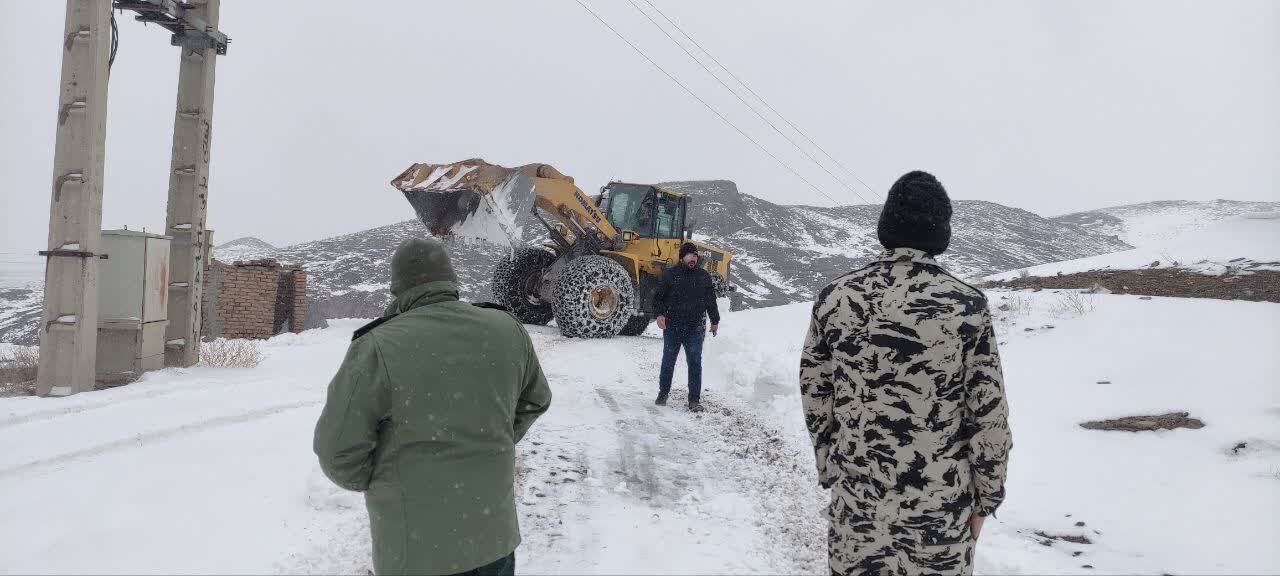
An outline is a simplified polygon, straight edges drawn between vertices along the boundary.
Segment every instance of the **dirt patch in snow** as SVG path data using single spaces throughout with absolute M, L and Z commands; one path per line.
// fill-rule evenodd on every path
M 1088 545 L 1094 543 L 1087 536 L 1081 535 L 1057 534 L 1053 534 L 1042 531 L 1036 531 L 1035 535 L 1042 539 L 1041 544 L 1047 546 L 1052 546 L 1055 541 L 1059 541 L 1083 545 Z
M 35 394 L 36 385 L 34 381 L 11 383 L 4 383 L 5 375 L 3 374 L 4 370 L 0 368 L 0 398 L 23 396 L 31 396 Z
M 708 410 L 698 418 L 721 436 L 724 449 L 744 466 L 733 473 L 743 483 L 743 491 L 749 493 L 752 486 L 758 496 L 754 499 L 762 508 L 763 528 L 767 541 L 775 543 L 780 550 L 786 550 L 791 568 L 798 571 L 826 568 L 826 524 L 817 513 L 825 509 L 829 497 L 826 492 L 816 489 L 816 472 L 807 464 L 813 456 L 805 452 L 797 452 L 785 442 L 780 432 L 755 415 L 728 404 L 722 404 L 712 399 L 703 401 Z M 787 493 L 792 497 L 778 497 Z
M 35 382 L 39 359 L 38 349 L 21 347 L 14 347 L 8 350 L 0 351 L 0 397 L 7 397 L 33 395 L 35 388 Z
M 1004 281 L 994 281 L 986 283 L 986 287 L 1004 289 L 1089 289 L 1095 286 L 1101 286 L 1112 293 L 1167 297 L 1206 298 L 1212 299 L 1280 302 L 1280 272 L 1270 271 L 1259 271 L 1237 275 L 1212 276 L 1178 269 L 1149 269 L 1147 270 L 1095 271 L 1044 277 L 1034 276 Z
M 1204 423 L 1199 419 L 1189 417 L 1189 412 L 1175 412 L 1160 415 L 1138 416 L 1132 416 L 1115 419 L 1084 422 L 1079 425 L 1085 429 L 1097 430 L 1137 432 L 1142 431 L 1169 430 L 1180 428 L 1199 429 L 1204 427 Z

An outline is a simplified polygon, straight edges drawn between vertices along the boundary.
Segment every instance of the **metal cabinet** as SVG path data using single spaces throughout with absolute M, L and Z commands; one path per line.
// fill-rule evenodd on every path
M 108 257 L 100 263 L 98 288 L 99 304 L 98 319 L 97 378 L 100 383 L 108 385 L 132 381 L 146 371 L 163 368 L 170 278 L 170 237 L 127 230 L 108 230 L 102 232 L 101 252 Z

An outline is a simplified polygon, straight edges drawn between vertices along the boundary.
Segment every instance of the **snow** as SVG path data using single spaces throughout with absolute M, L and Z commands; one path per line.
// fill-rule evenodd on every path
M 481 201 L 476 211 L 451 229 L 450 233 L 452 237 L 470 242 L 477 241 L 500 246 L 516 246 L 521 244 L 524 233 L 517 216 L 532 209 L 535 195 L 532 183 L 528 177 L 518 172 L 513 174 L 491 192 L 481 196 Z
M 1061 305 L 1073 292 L 990 293 L 994 306 L 1010 305 L 998 316 L 1014 440 L 1006 505 L 988 523 L 976 550 L 978 574 L 1185 573 L 1274 573 L 1280 570 L 1280 521 L 1270 512 L 1280 508 L 1280 392 L 1274 384 L 1280 369 L 1280 304 L 1096 295 L 1080 315 Z M 264 361 L 252 369 L 198 367 L 155 371 L 129 386 L 59 398 L 0 398 L 0 523 L 0 572 L 357 573 L 370 569 L 367 518 L 361 495 L 338 490 L 323 477 L 311 452 L 311 435 L 328 382 L 360 320 L 331 320 L 331 328 L 279 336 L 262 344 Z M 809 303 L 724 314 L 720 335 L 705 342 L 705 414 L 695 416 L 683 409 L 685 368 L 678 362 L 671 407 L 653 406 L 661 343 L 652 327 L 647 336 L 587 341 L 561 338 L 554 328 L 529 327 L 556 398 L 519 448 L 517 494 L 524 540 L 517 556 L 523 573 L 813 573 L 825 570 L 824 491 L 817 487 L 795 379 Z M 1186 409 L 1207 424 L 1204 429 L 1135 434 L 1081 430 L 1084 420 Z M 1087 535 L 1095 544 L 1041 546 L 1036 531 Z
M 785 294 L 810 297 L 810 291 L 796 286 L 771 267 L 768 262 L 744 253 L 738 253 L 733 256 L 733 264 L 747 267 L 761 279 Z M 766 294 L 768 289 L 760 286 Z
M 1161 244 L 1176 237 L 1205 228 L 1223 220 L 1246 216 L 1250 213 L 1269 212 L 1280 208 L 1280 204 L 1272 202 L 1244 202 L 1217 200 L 1208 202 L 1167 201 L 1116 207 L 1096 211 L 1101 214 L 1120 219 L 1119 226 L 1107 225 L 1095 231 L 1115 235 L 1132 246 L 1141 248 Z
M 33 253 L 15 252 L 0 252 L 0 290 L 16 288 L 38 288 L 43 284 L 45 269 L 45 259 Z
M 1033 276 L 1048 276 L 1098 270 L 1126 270 L 1148 268 L 1158 262 L 1157 268 L 1179 268 L 1201 273 L 1214 275 L 1261 270 L 1280 271 L 1280 213 L 1257 213 L 1224 219 L 1163 239 L 1150 241 L 1147 245 L 1131 250 L 1082 259 L 1048 264 L 1022 269 Z M 1022 274 L 1022 270 L 993 275 L 990 280 L 1011 280 Z
M 266 242 L 254 237 L 242 237 L 219 245 L 214 248 L 214 257 L 221 261 L 228 263 L 266 258 L 272 257 L 279 249 Z

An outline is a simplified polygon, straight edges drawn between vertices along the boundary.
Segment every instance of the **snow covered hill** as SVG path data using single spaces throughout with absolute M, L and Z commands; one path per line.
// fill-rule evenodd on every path
M 859 267 L 880 250 L 874 233 L 879 206 L 824 208 L 777 205 L 740 192 L 730 180 L 672 182 L 663 185 L 693 195 L 696 236 L 734 251 L 732 282 L 740 288 L 733 301 L 736 308 L 753 308 L 805 301 L 833 277 Z M 1131 248 L 1120 241 L 1020 210 L 987 202 L 956 202 L 953 248 L 943 260 L 960 274 L 974 277 L 1020 267 L 1101 254 Z M 287 263 L 303 265 L 310 273 L 309 286 L 322 314 L 328 318 L 366 317 L 378 314 L 386 304 L 390 254 L 401 240 L 426 234 L 423 226 L 415 220 L 288 247 L 264 255 Z M 490 299 L 489 282 L 502 247 L 456 243 L 450 248 L 465 296 L 476 300 Z M 523 223 L 530 239 L 536 237 L 541 226 L 527 217 Z
M 1166 242 L 1184 234 L 1198 230 L 1219 221 L 1241 217 L 1250 214 L 1280 211 L 1280 202 L 1248 202 L 1225 200 L 1203 202 L 1185 201 L 1163 201 L 1121 206 L 1065 215 L 1051 218 L 1056 221 L 1077 225 L 1100 234 L 1114 236 L 1135 247 L 1142 248 Z
M 223 262 L 232 263 L 239 260 L 252 260 L 271 256 L 278 248 L 266 242 L 255 237 L 243 237 L 215 246 L 214 251 L 214 257 Z
M 995 294 L 1014 438 L 1006 504 L 986 528 L 976 550 L 978 574 L 1208 573 L 1275 573 L 1280 571 L 1280 520 L 1270 512 L 1280 507 L 1280 390 L 1274 386 L 1280 346 L 1280 304 L 1097 295 L 1083 307 L 1064 306 L 1076 295 L 1047 292 Z M 363 573 L 370 567 L 366 513 L 360 495 L 337 490 L 320 473 L 309 445 L 328 379 L 340 362 L 356 321 L 338 321 L 329 329 L 285 335 L 261 344 L 266 360 L 253 369 L 165 369 L 125 387 L 59 399 L 0 398 L 0 526 L 0 572 Z M 525 541 L 518 553 L 522 573 L 823 573 L 826 495 L 817 485 L 797 391 L 798 354 L 810 306 L 803 304 L 727 313 L 720 336 L 706 342 L 706 414 L 652 405 L 661 342 L 652 335 L 603 341 L 564 340 L 554 329 L 530 329 L 556 396 L 551 409 L 520 446 L 518 500 Z M 1077 426 L 1084 420 L 1182 410 L 1206 422 L 1204 429 L 1138 433 L 1090 431 Z M 1037 534 L 1088 538 L 1089 545 L 1048 539 Z M 681 366 L 676 374 L 677 400 L 685 377 Z
M 830 279 L 864 264 L 879 248 L 874 232 L 879 206 L 814 207 L 778 205 L 739 191 L 731 180 L 668 182 L 667 187 L 692 194 L 696 236 L 734 251 L 733 283 L 739 287 L 733 302 L 738 310 L 806 301 Z M 1007 271 L 1125 251 L 1247 213 L 1280 210 L 1280 203 L 1218 202 L 1161 202 L 1106 209 L 1050 218 L 989 202 L 956 201 L 953 244 L 942 261 L 963 277 L 976 278 Z M 253 237 L 232 241 L 215 248 L 215 257 L 228 262 L 267 256 L 308 269 L 310 294 L 325 318 L 369 317 L 378 314 L 388 301 L 389 255 L 401 240 L 426 234 L 422 225 L 415 220 L 278 249 Z M 41 295 L 38 286 L 0 288 L 0 342 L 35 343 Z M 490 299 L 489 282 L 502 247 L 456 243 L 451 248 L 465 296 L 475 300 Z M 533 238 L 541 226 L 526 217 L 525 227 Z M 1169 259 L 1156 256 L 1141 264 Z
M 1103 270 L 1123 270 L 1176 268 L 1210 275 L 1243 274 L 1259 271 L 1280 271 L 1280 210 L 1275 211 L 1249 213 L 1239 216 L 1227 216 L 1217 220 L 1200 220 L 1172 228 L 1183 232 L 1176 233 L 1155 232 L 1156 228 L 1147 225 L 1144 229 L 1141 246 L 1135 249 L 1081 259 L 1046 264 L 990 276 L 990 280 L 1011 280 L 1022 275 L 1046 276 Z
M 0 252 L 0 342 L 11 342 L 25 344 L 33 344 L 37 342 L 36 327 L 43 312 L 42 286 L 44 279 L 45 259 L 32 252 Z
M 785 304 L 809 299 L 834 277 L 862 266 L 881 250 L 875 233 L 880 205 L 845 206 L 832 208 L 778 205 L 740 192 L 732 181 L 716 180 L 665 183 L 666 187 L 690 194 L 694 200 L 690 216 L 699 222 L 695 230 L 710 241 L 724 245 L 734 252 L 734 282 L 740 286 L 745 305 L 752 307 Z M 996 272 L 1037 264 L 1097 255 L 1131 247 L 1111 237 L 1094 234 L 1072 224 L 1056 222 L 1019 209 L 982 201 L 955 201 L 952 245 L 942 261 L 959 275 L 976 278 Z

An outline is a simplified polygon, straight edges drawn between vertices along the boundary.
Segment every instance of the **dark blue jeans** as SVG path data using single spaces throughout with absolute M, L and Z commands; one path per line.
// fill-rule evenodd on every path
M 511 554 L 496 561 L 490 564 L 473 569 L 466 572 L 459 573 L 454 576 L 513 576 L 515 567 L 515 553 L 514 550 Z
M 702 349 L 706 331 L 706 325 L 700 322 L 694 323 L 679 323 L 668 321 L 667 328 L 664 332 L 664 348 L 660 374 L 660 393 L 666 395 L 670 392 L 675 364 L 681 348 L 684 348 L 688 371 L 689 401 L 700 401 L 702 368 L 701 363 Z

